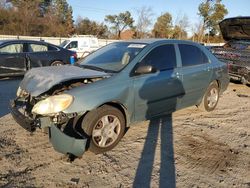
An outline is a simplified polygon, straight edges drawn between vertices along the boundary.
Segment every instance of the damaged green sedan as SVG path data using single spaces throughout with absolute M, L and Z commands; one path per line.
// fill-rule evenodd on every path
M 27 72 L 23 79 L 17 92 L 17 98 L 11 101 L 11 113 L 15 120 L 28 131 L 33 132 L 38 128 L 49 129 L 49 138 L 55 150 L 65 154 L 72 154 L 80 157 L 87 149 L 95 153 L 105 152 L 115 147 L 124 135 L 126 128 L 138 121 L 148 120 L 161 115 L 168 114 L 183 108 L 194 105 L 200 106 L 207 111 L 212 111 L 216 107 L 221 93 L 227 89 L 229 79 L 226 65 L 218 60 L 204 47 L 198 44 L 187 41 L 155 39 L 116 42 L 108 45 L 91 54 L 74 66 L 66 66 L 35 68 Z

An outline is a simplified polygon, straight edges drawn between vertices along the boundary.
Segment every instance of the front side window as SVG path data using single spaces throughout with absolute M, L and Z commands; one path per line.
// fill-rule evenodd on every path
M 203 64 L 209 63 L 209 61 L 206 55 L 197 47 L 192 45 L 184 44 L 178 44 L 181 56 L 182 62 L 182 66 L 189 66 Z
M 9 44 L 11 45 L 7 45 L 1 48 L 0 49 L 0 53 L 19 53 L 23 52 L 23 44 Z
M 48 45 L 48 51 L 58 51 L 58 48 L 54 47 L 55 46 Z
M 157 69 L 158 70 L 162 71 L 175 68 L 176 66 L 176 57 L 174 45 L 170 44 L 165 45 L 159 46 L 153 49 L 141 62 L 141 64 L 146 65 L 150 65 Z
M 96 51 L 89 55 L 79 63 L 84 67 L 85 66 L 92 66 L 110 71 L 117 72 L 121 70 L 122 69 L 133 60 L 146 45 L 146 44 L 141 43 L 121 42 L 117 42 L 105 46 Z
M 48 46 L 47 45 L 35 44 L 31 44 L 33 43 L 29 44 L 28 45 L 28 51 L 31 52 L 43 52 L 48 51 Z

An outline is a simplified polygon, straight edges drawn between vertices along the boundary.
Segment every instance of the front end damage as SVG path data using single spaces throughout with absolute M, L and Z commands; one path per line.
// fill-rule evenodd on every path
M 59 114 L 53 117 L 44 117 L 34 116 L 26 110 L 27 103 L 17 98 L 16 100 L 10 102 L 10 110 L 12 115 L 16 122 L 26 130 L 30 132 L 34 132 L 37 128 L 44 129 L 49 129 L 49 139 L 55 150 L 61 153 L 66 154 L 72 154 L 75 156 L 80 157 L 84 153 L 86 146 L 87 140 L 88 138 L 81 133 L 76 130 L 76 122 L 75 125 L 73 119 L 77 119 L 76 114 Z
M 62 111 L 55 113 L 44 115 L 34 113 L 32 109 L 33 109 L 36 104 L 45 99 L 49 97 L 59 95 L 65 93 L 63 92 L 73 88 L 82 86 L 104 79 L 101 77 L 96 77 L 92 78 L 71 80 L 55 85 L 47 91 L 37 96 L 33 96 L 28 92 L 23 89 L 19 89 L 17 93 L 17 99 L 10 101 L 10 110 L 12 115 L 16 122 L 29 132 L 33 132 L 37 129 L 43 129 L 48 130 L 50 142 L 51 142 L 55 150 L 59 152 L 64 154 L 73 155 L 79 157 L 85 152 L 88 140 L 88 136 L 82 131 L 81 126 L 81 121 L 83 116 L 85 112 L 69 113 L 65 113 Z

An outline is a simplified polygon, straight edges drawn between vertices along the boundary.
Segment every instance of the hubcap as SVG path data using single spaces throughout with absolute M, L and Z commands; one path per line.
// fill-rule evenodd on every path
M 209 108 L 213 108 L 217 103 L 218 99 L 218 90 L 216 88 L 212 88 L 209 93 L 208 97 L 207 98 L 207 103 Z
M 94 127 L 92 133 L 92 139 L 94 143 L 98 146 L 103 148 L 107 147 L 111 145 L 116 141 L 121 130 L 121 125 L 120 121 L 116 116 L 112 115 L 106 115 L 99 119 L 95 126 Z

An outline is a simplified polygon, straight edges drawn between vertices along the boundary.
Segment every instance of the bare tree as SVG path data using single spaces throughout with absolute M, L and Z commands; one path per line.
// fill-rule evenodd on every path
M 144 6 L 136 10 L 138 17 L 137 23 L 136 26 L 136 32 L 137 38 L 146 38 L 149 34 L 149 28 L 152 24 L 152 18 L 154 14 L 151 7 L 148 7 Z
M 191 29 L 192 33 L 192 40 L 196 42 L 201 42 L 203 41 L 204 33 L 204 26 L 203 21 L 200 21 L 194 25 Z
M 189 25 L 189 21 L 188 16 L 184 14 L 185 15 L 182 15 L 179 13 L 175 21 L 175 25 L 173 31 L 173 37 L 179 39 L 187 39 L 187 30 Z

